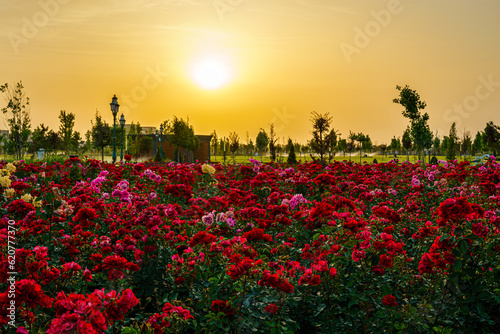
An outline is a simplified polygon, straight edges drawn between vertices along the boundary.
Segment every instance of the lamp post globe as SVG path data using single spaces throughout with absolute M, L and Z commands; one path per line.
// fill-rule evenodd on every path
M 124 135 L 124 128 L 126 121 L 123 114 L 122 114 L 120 119 L 119 121 L 121 128 L 121 146 L 120 161 L 123 161 L 123 153 Z
M 117 99 L 116 95 L 114 95 L 110 104 L 111 109 L 113 117 L 113 148 L 112 159 L 113 165 L 116 161 L 116 118 L 119 108 L 119 104 L 117 103 Z

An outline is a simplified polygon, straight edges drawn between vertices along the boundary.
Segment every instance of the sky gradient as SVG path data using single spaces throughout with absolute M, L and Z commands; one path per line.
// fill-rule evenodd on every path
M 427 104 L 431 129 L 441 137 L 447 134 L 453 121 L 457 122 L 459 135 L 467 128 L 473 135 L 490 121 L 500 124 L 500 19 L 500 0 L 419 0 L 358 1 L 336 0 L 168 0 L 59 0 L 19 1 L 8 0 L 0 2 L 0 84 L 22 82 L 31 101 L 32 130 L 41 122 L 55 130 L 59 127 L 59 110 L 65 110 L 76 114 L 75 129 L 83 134 L 88 129 L 97 109 L 109 124 L 112 120 L 109 104 L 115 93 L 128 124 L 133 121 L 144 126 L 156 126 L 174 116 L 188 118 L 198 134 L 209 134 L 215 129 L 220 137 L 236 131 L 244 143 L 248 134 L 254 142 L 259 129 L 274 123 L 281 142 L 289 137 L 303 143 L 311 137 L 310 112 L 331 113 L 334 128 L 345 138 L 350 131 L 367 133 L 376 144 L 389 143 L 393 135 L 400 136 L 409 122 L 401 116 L 401 107 L 391 102 L 397 95 L 396 85 L 407 85 L 416 90 Z M 196 84 L 189 74 L 195 63 L 208 57 L 215 57 L 226 63 L 231 74 L 231 81 L 221 89 L 206 90 Z M 7 128 L 4 120 L 0 128 Z

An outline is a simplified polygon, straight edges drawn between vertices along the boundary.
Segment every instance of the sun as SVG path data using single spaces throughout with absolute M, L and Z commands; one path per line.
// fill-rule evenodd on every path
M 192 65 L 191 72 L 191 76 L 196 83 L 202 88 L 211 90 L 219 88 L 227 84 L 230 80 L 230 72 L 228 66 L 224 62 L 219 59 L 215 58 L 205 58 L 196 62 Z

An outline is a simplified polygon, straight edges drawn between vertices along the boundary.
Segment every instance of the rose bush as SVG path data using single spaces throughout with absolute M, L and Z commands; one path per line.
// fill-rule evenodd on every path
M 500 165 L 491 159 L 483 166 L 473 166 L 468 163 L 445 162 L 439 165 L 334 163 L 325 167 L 312 163 L 290 166 L 252 161 L 250 165 L 147 164 L 103 164 L 95 160 L 82 161 L 73 158 L 63 163 L 0 164 L 3 180 L 0 189 L 0 268 L 0 323 L 3 332 L 17 332 L 9 323 L 7 307 L 13 298 L 16 303 L 16 326 L 29 333 L 237 333 L 424 332 L 435 331 L 494 332 L 500 325 L 500 209 Z M 15 255 L 9 258 L 9 226 L 15 225 Z M 10 272 L 16 272 L 15 297 L 9 297 Z

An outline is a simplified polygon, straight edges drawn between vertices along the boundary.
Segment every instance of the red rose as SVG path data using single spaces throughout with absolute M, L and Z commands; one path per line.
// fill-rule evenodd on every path
M 398 306 L 398 305 L 395 300 L 395 297 L 391 295 L 386 295 L 382 301 L 386 306 Z

